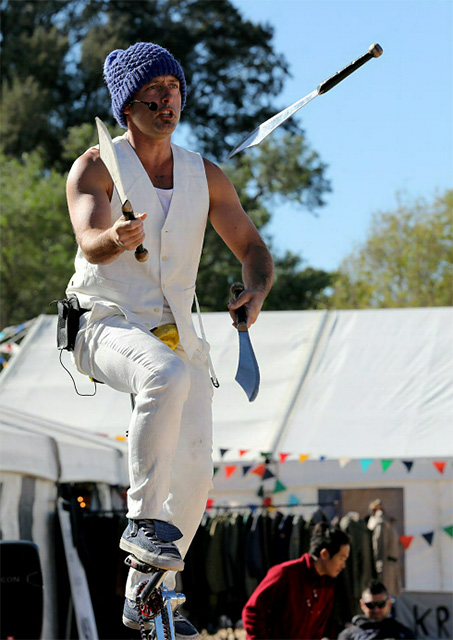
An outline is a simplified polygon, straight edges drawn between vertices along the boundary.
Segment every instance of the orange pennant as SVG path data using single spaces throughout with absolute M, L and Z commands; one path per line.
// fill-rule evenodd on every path
M 252 473 L 262 476 L 264 475 L 266 469 L 266 465 L 263 463 L 257 466 L 252 469 Z
M 440 473 L 443 474 L 446 464 L 446 462 L 444 461 L 434 461 L 433 464 Z
M 249 450 L 239 450 L 239 456 L 241 457 L 246 454 Z
M 225 474 L 227 478 L 231 477 L 231 476 L 235 471 L 237 467 L 236 465 L 232 465 L 230 466 L 225 466 Z
M 399 538 L 401 543 L 403 546 L 406 551 L 410 546 L 412 542 L 414 536 L 407 536 L 401 535 Z
M 299 461 L 302 463 L 306 461 L 310 456 L 309 454 L 301 454 L 299 457 Z

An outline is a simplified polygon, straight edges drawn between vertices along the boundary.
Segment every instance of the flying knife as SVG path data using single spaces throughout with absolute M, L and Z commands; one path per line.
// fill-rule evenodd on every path
M 95 117 L 98 135 L 100 157 L 109 172 L 122 204 L 122 213 L 127 220 L 132 220 L 136 218 L 131 204 L 126 195 L 122 182 L 116 151 L 109 132 L 106 126 L 100 118 Z M 135 250 L 135 258 L 140 262 L 145 262 L 148 258 L 148 252 L 141 243 Z
M 237 324 L 239 339 L 239 359 L 237 371 L 235 379 L 244 390 L 250 402 L 254 400 L 258 394 L 260 382 L 260 374 L 258 365 L 249 336 L 246 315 L 246 311 L 244 305 L 236 310 Z M 241 283 L 235 283 L 231 285 L 231 292 L 236 299 L 244 290 L 244 285 Z

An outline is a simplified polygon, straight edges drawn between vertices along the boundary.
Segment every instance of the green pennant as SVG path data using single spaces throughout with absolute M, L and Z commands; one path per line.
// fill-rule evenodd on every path
M 443 531 L 444 531 L 451 537 L 453 537 L 453 525 L 449 525 L 451 526 L 443 527 Z
M 276 493 L 284 491 L 287 489 L 285 485 L 283 485 L 277 478 L 273 492 L 274 493 Z
M 388 468 L 393 464 L 394 460 L 387 459 L 385 460 L 381 460 L 381 463 L 383 472 L 387 471 Z
M 215 476 L 219 469 L 219 467 L 214 467 L 213 472 L 213 476 Z
M 264 495 L 264 490 L 262 484 L 258 490 L 256 495 L 259 497 L 263 497 Z

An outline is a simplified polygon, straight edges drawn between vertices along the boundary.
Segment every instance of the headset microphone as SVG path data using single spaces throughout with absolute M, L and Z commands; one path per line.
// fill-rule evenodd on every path
M 153 102 L 148 102 L 140 100 L 134 99 L 128 104 L 137 103 L 141 103 L 147 105 L 148 109 L 151 111 L 155 111 L 159 108 L 158 107 L 157 103 Z

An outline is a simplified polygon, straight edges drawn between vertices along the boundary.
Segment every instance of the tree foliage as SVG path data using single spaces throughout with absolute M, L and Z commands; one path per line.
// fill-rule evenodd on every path
M 22 160 L 0 158 L 2 169 L 0 176 L 0 188 L 2 195 L 2 204 L 0 223 L 2 250 L 0 256 L 0 323 L 2 327 L 32 318 L 41 313 L 54 312 L 48 302 L 63 295 L 66 284 L 73 270 L 73 259 L 76 247 L 65 201 L 65 177 L 54 171 L 46 171 L 39 153 L 35 152 L 24 156 Z
M 397 210 L 375 214 L 366 242 L 342 261 L 330 303 L 337 308 L 407 307 L 449 306 L 453 304 L 453 191 L 449 190 L 441 196 L 437 196 L 431 203 L 421 199 L 409 204 L 399 203 Z

